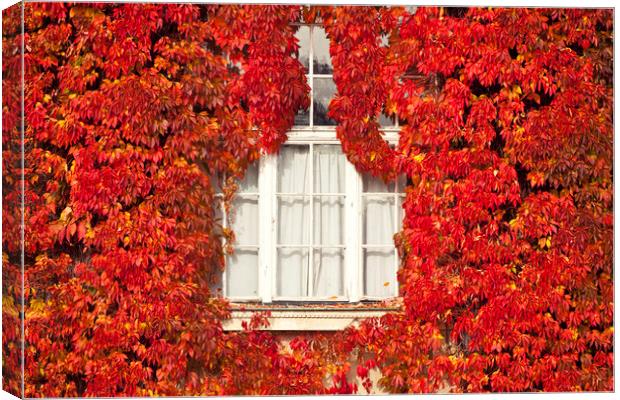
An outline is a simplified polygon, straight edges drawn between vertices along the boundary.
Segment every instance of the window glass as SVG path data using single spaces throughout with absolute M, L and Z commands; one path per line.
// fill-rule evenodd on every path
M 311 191 L 310 172 L 309 145 L 285 145 L 280 149 L 280 153 L 278 161 L 279 168 L 278 179 L 278 192 L 285 193 L 306 193 Z
M 227 297 L 258 297 L 258 249 L 235 249 L 234 254 L 227 256 Z
M 388 116 L 383 113 L 381 113 L 379 119 L 379 123 L 381 127 L 386 128 L 391 128 L 396 126 L 396 118 L 392 116 Z
M 393 250 L 389 249 L 379 249 L 368 248 L 363 249 L 364 277 L 364 294 L 369 297 L 380 297 L 380 298 L 393 296 L 397 289 L 396 278 L 393 267 L 395 254 Z
M 388 35 L 384 34 L 382 36 L 381 34 L 380 41 L 381 43 L 379 44 L 383 47 L 387 47 L 389 44 L 389 39 Z
M 337 92 L 336 86 L 333 80 L 333 68 L 329 51 L 329 40 L 323 27 L 316 25 L 302 25 L 298 27 L 295 35 L 300 45 L 297 56 L 300 62 L 305 68 L 307 80 L 311 88 L 311 104 L 308 110 L 299 110 L 295 117 L 295 125 L 299 127 L 330 126 L 335 126 L 336 122 L 327 116 L 330 102 Z M 381 113 L 379 117 L 379 125 L 384 128 L 394 128 L 398 126 L 396 117 Z M 381 35 L 381 46 L 387 46 L 389 42 L 388 35 Z
M 368 193 L 394 193 L 394 184 L 395 183 L 391 182 L 387 184 L 382 180 L 380 178 L 374 177 L 368 174 L 364 174 L 363 179 L 363 192 Z
M 363 244 L 380 245 L 392 245 L 393 241 L 393 236 L 396 232 L 395 222 L 396 216 L 395 200 L 394 196 L 386 195 L 370 195 L 364 197 L 363 202 Z
M 344 245 L 344 198 L 336 197 L 326 197 L 320 196 L 314 200 L 314 211 L 313 216 L 315 221 L 313 225 L 314 227 L 313 238 L 316 245 Z
M 278 157 L 278 177 L 279 185 L 278 203 L 277 286 L 276 296 L 298 298 L 330 298 L 344 295 L 344 241 L 345 159 L 340 145 L 313 145 L 284 145 Z M 307 182 L 311 174 L 313 185 L 309 188 Z M 286 191 L 291 190 L 298 194 L 291 194 Z M 306 190 L 302 194 L 296 190 Z
M 313 53 L 313 70 L 314 74 L 332 74 L 333 70 L 329 50 L 329 41 L 323 28 L 319 26 L 314 26 L 313 29 L 312 39 Z
M 309 285 L 309 253 L 307 248 L 278 248 L 277 275 L 277 295 L 283 297 L 303 297 L 308 295 Z
M 344 194 L 345 190 L 345 167 L 346 159 L 343 153 L 340 145 L 315 145 L 313 150 L 314 164 L 314 192 L 319 193 L 337 193 Z
M 330 101 L 334 96 L 336 92 L 336 86 L 332 78 L 313 78 L 313 123 L 316 127 L 317 125 L 326 126 L 332 126 L 336 125 L 336 122 L 327 116 Z
M 258 168 L 256 163 L 249 166 L 243 179 L 239 183 L 239 193 L 258 193 Z
M 226 255 L 226 296 L 234 298 L 258 298 L 258 256 L 259 234 L 258 177 L 258 164 L 256 163 L 248 167 L 244 179 L 239 182 L 239 189 L 231 208 L 229 221 L 224 221 L 230 223 L 236 237 L 233 247 L 233 254 Z
M 285 195 L 280 195 L 278 201 L 278 244 L 283 245 L 306 245 L 310 244 L 310 237 L 309 233 L 310 223 L 310 199 L 303 196 Z
M 244 197 L 238 195 L 233 202 L 231 223 L 231 227 L 235 233 L 236 239 L 236 244 L 241 245 L 258 245 L 258 224 L 257 224 L 259 212 L 258 205 L 258 196 L 250 196 Z
M 363 271 L 363 294 L 368 298 L 382 298 L 394 296 L 398 293 L 396 278 L 397 262 L 397 253 L 394 245 L 393 236 L 400 229 L 402 218 L 401 207 L 405 180 L 401 177 L 395 182 L 387 184 L 380 179 L 364 174 L 362 181 L 362 249 Z
M 310 46 L 310 26 L 300 26 L 296 32 L 295 37 L 297 38 L 299 46 L 298 53 L 298 59 L 305 68 L 307 74 L 309 70 Z
M 314 250 L 314 284 L 313 282 L 314 291 L 313 295 L 317 297 L 327 298 L 339 296 L 344 294 L 344 284 L 343 280 L 344 262 L 344 249 L 337 249 L 323 248 Z
M 364 299 L 380 299 L 398 295 L 397 275 L 398 257 L 393 238 L 402 223 L 405 180 L 403 176 L 394 183 L 387 184 L 380 179 L 367 175 L 361 177 L 361 193 L 349 193 L 353 185 L 346 183 L 348 165 L 340 144 L 310 143 L 305 144 L 284 144 L 276 158 L 271 176 L 276 180 L 269 190 L 274 197 L 271 205 L 273 224 L 267 229 L 275 229 L 274 235 L 268 234 L 267 260 L 273 258 L 275 264 L 269 266 L 271 272 L 267 286 L 276 290 L 269 295 L 275 300 L 346 300 L 348 293 L 345 279 L 346 251 L 359 251 L 361 263 L 355 266 L 360 285 L 357 292 Z M 259 272 L 259 238 L 265 227 L 259 227 L 259 170 L 257 162 L 249 168 L 244 179 L 239 182 L 239 188 L 228 216 L 224 216 L 220 193 L 216 195 L 221 201 L 214 215 L 235 232 L 234 253 L 225 257 L 227 264 L 223 279 L 211 286 L 213 291 L 223 287 L 223 294 L 234 300 L 256 300 L 261 298 L 259 291 L 259 278 L 264 279 Z M 347 208 L 359 204 L 354 213 L 357 217 L 354 227 L 360 231 L 355 241 L 346 236 L 349 225 Z M 350 195 L 360 196 L 360 203 L 346 201 Z M 347 250 L 349 244 L 356 248 Z
M 309 109 L 300 109 L 295 116 L 294 124 L 297 126 L 309 126 L 310 122 L 310 113 Z
M 346 161 L 340 145 L 313 145 L 314 191 L 315 195 L 314 204 L 314 243 L 321 245 L 342 245 L 344 241 L 344 228 L 345 171 Z
M 328 126 L 332 126 L 336 125 L 334 121 L 327 117 L 330 102 L 336 92 L 336 88 L 332 76 L 333 70 L 329 53 L 329 41 L 323 28 L 316 25 L 301 25 L 296 32 L 296 36 L 299 42 L 300 46 L 298 53 L 298 59 L 306 69 L 307 81 L 311 89 L 311 103 L 308 110 L 299 110 L 295 117 L 295 125 L 299 127 Z

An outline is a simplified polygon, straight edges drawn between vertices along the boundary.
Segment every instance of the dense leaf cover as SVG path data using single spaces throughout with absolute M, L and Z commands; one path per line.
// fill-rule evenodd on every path
M 21 54 L 21 40 L 3 40 L 2 81 L 2 102 L 3 106 L 2 119 L 2 209 L 2 234 L 3 238 L 2 271 L 2 338 L 3 390 L 19 395 L 21 391 L 22 373 L 21 369 L 22 345 L 22 321 L 21 292 L 23 281 L 22 277 L 21 240 L 22 197 L 21 192 L 21 121 L 21 81 L 22 75 Z M 2 26 L 3 35 L 15 36 L 21 32 L 21 11 L 19 6 L 14 6 L 3 11 Z
M 358 390 L 357 380 L 370 391 L 369 369 L 381 370 L 380 386 L 391 392 L 462 391 L 613 390 L 612 139 L 612 12 L 601 10 L 419 8 L 413 15 L 402 8 L 194 5 L 26 3 L 25 8 L 25 294 L 25 396 L 69 396 L 348 393 Z M 215 187 L 221 187 L 228 207 L 247 167 L 265 153 L 277 152 L 299 109 L 308 107 L 309 86 L 297 57 L 293 23 L 303 20 L 323 24 L 327 30 L 338 93 L 329 108 L 346 156 L 361 171 L 390 180 L 403 173 L 409 178 L 403 229 L 395 238 L 403 260 L 399 278 L 403 309 L 330 336 L 315 334 L 297 337 L 287 347 L 273 334 L 259 329 L 267 320 L 259 314 L 243 332 L 223 332 L 221 321 L 230 315 L 230 305 L 209 290 L 221 268 L 234 235 L 215 218 Z M 3 104 L 3 274 L 14 274 L 3 286 L 4 371 L 18 371 L 17 326 L 19 295 L 19 223 L 11 209 L 19 199 L 19 91 L 5 78 Z M 3 77 L 18 75 L 20 35 L 11 10 L 5 14 L 3 31 Z M 378 120 L 381 113 L 399 117 L 402 126 L 398 146 L 393 149 L 381 138 Z M 19 375 L 4 372 L 5 387 L 17 393 Z

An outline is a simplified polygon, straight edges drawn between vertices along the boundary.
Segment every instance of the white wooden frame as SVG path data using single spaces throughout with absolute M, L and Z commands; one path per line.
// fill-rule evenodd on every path
M 346 162 L 345 177 L 345 228 L 344 256 L 345 264 L 343 276 L 344 284 L 344 295 L 330 298 L 314 297 L 287 297 L 277 296 L 277 207 L 277 155 L 266 155 L 260 158 L 258 169 L 259 244 L 258 253 L 258 297 L 227 297 L 234 302 L 260 301 L 267 304 L 276 301 L 333 302 L 349 302 L 354 303 L 364 300 L 381 300 L 386 298 L 363 296 L 363 248 L 373 248 L 373 245 L 362 245 L 362 177 L 351 163 Z M 314 101 L 312 97 L 309 109 L 309 126 L 296 126 L 288 135 L 289 140 L 285 144 L 307 145 L 312 146 L 316 144 L 341 144 L 336 137 L 336 126 L 314 126 Z M 315 78 L 333 78 L 332 74 L 313 74 L 313 31 L 317 25 L 309 25 L 310 33 L 308 80 L 312 92 Z M 382 129 L 385 140 L 392 144 L 398 142 L 398 119 L 394 126 Z M 312 269 L 313 265 L 313 249 L 320 247 L 314 244 L 311 236 L 310 244 L 297 247 L 309 247 L 309 261 Z M 227 286 L 226 271 L 224 271 L 222 281 L 224 296 L 227 296 Z M 394 274 L 396 273 L 399 262 L 395 248 Z M 400 194 L 395 191 L 394 195 L 395 205 L 397 205 Z M 310 222 L 314 222 L 312 214 L 314 206 L 310 205 Z M 339 246 L 326 246 L 334 249 Z M 238 249 L 244 246 L 233 246 Z M 389 246 L 378 246 L 385 249 Z M 395 220 L 399 213 L 395 212 Z M 398 295 L 395 288 L 394 296 Z M 315 173 L 311 167 L 311 174 Z M 314 229 L 310 229 L 311 235 Z
M 354 303 L 364 300 L 384 300 L 384 297 L 363 296 L 363 248 L 388 248 L 388 245 L 362 245 L 362 197 L 367 196 L 386 196 L 389 192 L 366 194 L 362 192 L 363 181 L 362 176 L 350 162 L 345 163 L 345 222 L 344 245 L 340 246 L 334 245 L 326 246 L 331 248 L 344 247 L 344 295 L 336 297 L 286 297 L 277 295 L 277 248 L 282 247 L 296 247 L 292 245 L 277 245 L 278 212 L 277 193 L 278 155 L 266 155 L 260 158 L 258 169 L 259 244 L 258 253 L 258 297 L 228 297 L 230 301 L 239 302 L 258 301 L 265 303 L 284 301 L 305 302 L 349 302 Z M 341 145 L 335 134 L 335 127 L 313 128 L 315 129 L 295 129 L 289 133 L 289 140 L 283 145 L 309 145 L 324 144 Z M 393 145 L 397 140 L 396 130 L 385 131 L 385 139 Z M 226 271 L 223 275 L 223 293 L 227 296 Z M 399 263 L 395 248 L 394 274 L 396 273 Z M 388 194 L 394 196 L 395 206 L 398 204 L 397 197 L 403 195 L 396 192 Z M 320 245 L 311 244 L 297 247 L 320 248 Z M 309 251 L 310 263 L 313 267 L 312 255 L 313 251 Z M 310 214 L 314 208 L 310 205 Z M 395 289 L 393 296 L 398 296 Z M 312 214 L 309 220 L 313 223 Z M 395 212 L 395 220 L 399 214 Z

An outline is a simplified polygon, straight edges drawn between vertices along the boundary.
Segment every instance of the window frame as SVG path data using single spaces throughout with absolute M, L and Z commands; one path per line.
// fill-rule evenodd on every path
M 347 160 L 345 164 L 344 229 L 344 261 L 343 280 L 344 292 L 342 296 L 322 297 L 294 297 L 277 295 L 278 272 L 278 236 L 277 154 L 262 156 L 258 163 L 258 250 L 258 277 L 257 288 L 258 296 L 228 296 L 227 268 L 230 255 L 226 255 L 226 266 L 222 274 L 222 295 L 232 302 L 257 302 L 268 304 L 276 302 L 331 303 L 358 303 L 362 301 L 380 301 L 398 297 L 398 282 L 391 296 L 364 296 L 364 250 L 373 247 L 384 248 L 389 246 L 363 244 L 363 175 L 356 170 L 354 165 Z M 333 78 L 333 74 L 314 74 L 314 43 L 313 39 L 314 31 L 321 24 L 294 24 L 309 27 L 309 49 L 308 70 L 306 75 L 310 88 L 310 105 L 308 111 L 308 125 L 295 125 L 288 133 L 288 140 L 282 145 L 316 145 L 321 144 L 342 146 L 336 135 L 336 125 L 314 125 L 314 78 Z M 397 144 L 400 127 L 396 117 L 392 125 L 379 127 L 386 141 L 393 146 Z M 396 248 L 394 247 L 394 272 L 396 275 L 400 262 Z M 404 197 L 404 193 L 398 191 L 398 184 L 395 184 L 394 199 L 396 208 L 398 204 L 398 196 Z M 228 226 L 229 219 L 222 208 L 224 228 Z M 397 209 L 395 219 L 398 227 L 399 214 Z M 244 247 L 233 243 L 233 249 Z M 309 211 L 313 213 L 313 201 Z M 312 256 L 309 255 L 309 261 L 312 266 Z M 309 246 L 312 254 L 314 244 Z
M 344 245 L 343 295 L 330 297 L 294 297 L 277 295 L 277 250 L 278 218 L 277 174 L 278 154 L 262 156 L 258 163 L 258 281 L 257 286 L 258 296 L 227 296 L 227 274 L 225 269 L 222 275 L 222 295 L 232 302 L 257 302 L 268 304 L 276 302 L 331 303 L 358 303 L 362 301 L 381 301 L 399 296 L 397 284 L 391 296 L 364 296 L 364 266 L 363 249 L 375 246 L 363 244 L 362 236 L 363 222 L 363 175 L 356 170 L 354 165 L 347 160 L 345 164 Z M 288 134 L 288 140 L 282 145 L 316 145 L 320 144 L 341 145 L 335 134 L 335 127 L 315 127 L 311 129 L 294 127 Z M 384 139 L 393 146 L 398 142 L 397 129 L 384 132 Z M 395 248 L 394 274 L 396 273 L 400 262 Z M 393 196 L 404 196 L 396 190 Z M 224 218 L 225 227 L 228 222 L 228 218 Z M 239 247 L 233 243 L 233 249 Z M 398 214 L 394 217 L 398 222 Z
M 295 125 L 293 129 L 296 131 L 324 131 L 335 130 L 337 124 L 329 125 L 316 125 L 314 119 L 314 84 L 315 78 L 320 79 L 333 79 L 333 64 L 332 67 L 332 73 L 328 74 L 314 73 L 314 56 L 315 52 L 313 39 L 317 28 L 324 29 L 323 25 L 319 23 L 293 23 L 290 25 L 298 29 L 302 27 L 307 27 L 309 43 L 308 50 L 308 68 L 305 74 L 307 82 L 310 88 L 309 94 L 310 98 L 310 103 L 308 109 L 308 125 Z M 383 124 L 382 120 L 391 120 L 391 118 L 382 113 L 379 118 L 380 127 L 383 132 L 398 132 L 401 126 L 398 117 L 394 117 L 390 124 Z M 381 47 L 387 44 L 382 42 Z

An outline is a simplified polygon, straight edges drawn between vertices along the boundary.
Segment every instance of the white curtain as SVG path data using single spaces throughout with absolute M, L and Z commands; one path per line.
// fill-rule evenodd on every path
M 313 164 L 310 157 L 310 145 L 296 146 L 289 145 L 282 148 L 278 161 L 278 191 L 284 193 L 310 193 L 312 188 L 315 194 L 313 201 L 313 221 L 310 221 L 310 208 L 311 200 L 310 196 L 279 195 L 278 208 L 278 243 L 286 245 L 301 245 L 297 247 L 286 247 L 278 249 L 278 268 L 277 281 L 278 295 L 293 297 L 330 297 L 344 294 L 343 272 L 344 268 L 344 254 L 341 248 L 335 247 L 344 244 L 344 222 L 345 160 L 339 145 L 314 145 Z M 321 196 L 320 193 L 341 194 L 337 196 Z M 310 171 L 312 165 L 314 182 L 310 182 Z M 310 243 L 310 229 L 313 229 L 313 243 Z M 310 269 L 310 250 L 314 261 Z M 335 246 L 322 248 L 318 246 Z
M 325 246 L 336 246 L 344 244 L 344 231 L 345 223 L 344 219 L 345 165 L 346 160 L 339 145 L 314 145 L 314 193 L 342 194 L 337 196 L 316 196 L 314 202 L 314 244 Z M 321 248 L 314 251 L 314 274 L 313 279 L 314 295 L 320 297 L 330 297 L 344 294 L 343 272 L 344 268 L 344 252 L 342 248 Z
M 290 195 L 278 195 L 278 220 L 277 224 L 278 244 L 285 245 L 296 245 L 300 247 L 286 247 L 278 248 L 277 273 L 277 294 L 281 296 L 300 297 L 308 294 L 309 255 L 307 247 L 301 247 L 309 245 L 310 212 L 310 201 L 309 197 Z M 278 177 L 277 190 L 281 193 L 294 193 L 298 194 L 309 193 L 311 188 L 310 173 L 309 146 L 296 146 L 288 145 L 282 147 L 278 160 Z
M 239 184 L 239 190 L 233 203 L 231 211 L 231 227 L 235 233 L 236 237 L 234 253 L 227 257 L 227 297 L 258 297 L 258 250 L 259 238 L 258 223 L 259 219 L 258 198 L 258 168 L 255 163 L 247 170 L 245 178 Z
M 378 179 L 365 177 L 364 187 L 365 193 L 387 193 L 382 195 L 377 194 L 364 196 L 363 203 L 363 244 L 370 245 L 363 250 L 364 266 L 364 295 L 378 297 L 388 297 L 396 294 L 395 258 L 395 252 L 393 242 L 393 236 L 397 229 L 395 222 L 395 199 L 393 194 L 386 194 L 394 191 L 394 185 L 387 186 Z

